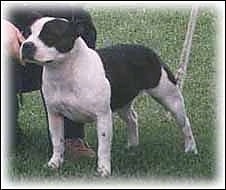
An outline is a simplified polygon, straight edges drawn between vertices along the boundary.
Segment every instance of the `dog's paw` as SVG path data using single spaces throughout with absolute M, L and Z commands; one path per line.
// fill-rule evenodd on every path
M 51 158 L 49 162 L 47 163 L 47 167 L 51 169 L 57 169 L 62 165 L 63 161 L 62 159 Z
M 100 167 L 98 167 L 97 170 L 99 176 L 103 177 L 107 177 L 111 175 L 111 173 L 110 169 L 105 168 L 107 167 L 102 166 Z
M 198 154 L 198 150 L 197 149 L 196 144 L 193 138 L 191 139 L 190 139 L 186 142 L 185 143 L 185 153 L 192 152 L 195 154 Z

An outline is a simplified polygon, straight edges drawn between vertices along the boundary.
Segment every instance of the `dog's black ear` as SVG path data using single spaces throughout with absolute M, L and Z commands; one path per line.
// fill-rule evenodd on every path
M 83 22 L 79 21 L 71 21 L 70 24 L 71 31 L 73 34 L 75 38 L 76 38 L 83 35 L 85 32 L 85 27 Z
M 75 21 L 71 21 L 70 24 L 73 31 L 74 36 L 75 38 L 79 37 L 79 36 L 83 38 L 83 39 L 86 43 L 89 48 L 95 49 L 96 43 L 96 36 L 97 34 L 96 29 L 94 25 L 91 21 L 87 21 L 86 19 L 78 19 Z

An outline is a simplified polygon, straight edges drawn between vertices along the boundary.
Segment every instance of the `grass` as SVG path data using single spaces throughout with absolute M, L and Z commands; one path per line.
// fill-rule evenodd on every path
M 214 10 L 210 9 L 201 9 L 199 15 L 194 36 L 191 56 L 183 92 L 188 115 L 191 121 L 194 135 L 196 139 L 199 151 L 199 155 L 184 154 L 183 149 L 183 140 L 180 131 L 174 120 L 168 120 L 164 117 L 166 112 L 162 107 L 149 97 L 143 95 L 136 98 L 135 104 L 135 108 L 139 115 L 140 143 L 138 147 L 127 150 L 126 148 L 127 137 L 125 125 L 118 116 L 114 116 L 114 131 L 112 151 L 112 179 L 120 178 L 131 179 L 169 178 L 174 178 L 178 180 L 186 178 L 193 180 L 213 180 L 216 173 L 216 168 L 215 164 L 216 156 L 216 127 L 215 98 L 214 90 L 216 87 L 215 81 L 216 73 L 216 54 L 215 50 L 217 17 Z M 103 47 L 104 39 L 110 39 L 114 44 L 121 43 L 136 43 L 151 47 L 157 51 L 170 67 L 175 74 L 177 68 L 187 26 L 190 10 L 188 9 L 124 9 L 90 8 L 89 10 L 95 22 L 98 34 L 97 39 L 97 48 Z M 50 148 L 48 142 L 46 121 L 42 103 L 39 92 L 33 92 L 24 94 L 24 104 L 21 108 L 19 122 L 23 132 L 23 139 L 17 150 L 10 155 L 10 166 L 8 170 L 11 181 L 19 181 L 36 179 L 45 180 L 56 179 L 61 182 L 71 178 L 88 182 L 96 179 L 95 175 L 96 169 L 96 159 L 85 159 L 74 161 L 67 158 L 62 168 L 54 172 L 43 167 L 50 155 Z M 86 128 L 86 139 L 96 151 L 97 145 L 96 130 L 94 124 L 88 124 Z

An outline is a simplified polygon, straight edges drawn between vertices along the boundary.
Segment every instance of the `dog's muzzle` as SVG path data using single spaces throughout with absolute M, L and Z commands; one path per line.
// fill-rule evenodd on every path
M 36 48 L 33 42 L 27 42 L 23 44 L 21 54 L 22 52 L 22 60 L 32 60 L 34 59 L 34 55 L 36 50 Z

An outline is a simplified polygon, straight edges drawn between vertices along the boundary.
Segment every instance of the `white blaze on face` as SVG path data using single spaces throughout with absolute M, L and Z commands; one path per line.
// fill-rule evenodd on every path
M 40 19 L 35 22 L 31 27 L 31 31 L 32 35 L 38 36 L 40 33 L 45 23 L 49 22 L 50 21 L 56 19 L 53 17 L 44 17 Z

